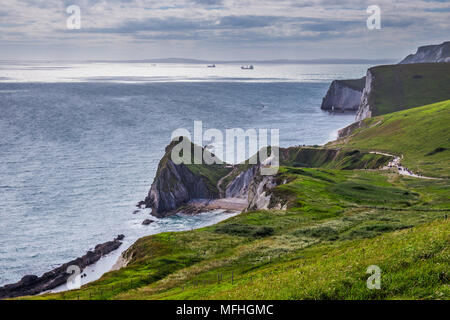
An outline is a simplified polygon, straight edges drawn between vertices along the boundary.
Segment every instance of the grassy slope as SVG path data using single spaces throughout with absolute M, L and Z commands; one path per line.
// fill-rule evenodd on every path
M 450 298 L 448 288 L 440 278 L 447 279 L 448 251 L 443 244 L 449 241 L 449 223 L 442 223 L 442 217 L 449 209 L 447 197 L 448 184 L 444 181 L 431 181 L 400 177 L 388 173 L 380 174 L 375 171 L 349 171 L 318 169 L 285 168 L 280 171 L 280 179 L 289 179 L 289 183 L 277 188 L 278 196 L 288 199 L 288 211 L 259 211 L 243 213 L 217 225 L 188 232 L 164 233 L 140 239 L 127 253 L 133 258 L 128 267 L 107 274 L 97 281 L 84 286 L 82 290 L 53 295 L 42 295 L 38 299 L 85 299 L 101 299 L 224 298 L 393 298 Z M 377 293 L 365 289 L 365 268 L 374 263 L 380 265 L 385 272 L 386 279 L 395 279 L 399 281 Z M 405 246 L 405 239 L 411 235 L 416 239 Z M 366 259 L 360 259 L 362 250 L 371 254 Z M 413 228 L 436 220 L 430 227 Z M 405 259 L 394 261 L 400 252 L 404 253 Z M 223 274 L 223 281 L 217 285 L 217 274 Z M 236 282 L 232 286 L 230 277 L 232 273 Z M 280 290 L 276 280 L 285 289 Z M 433 228 L 433 234 L 427 234 Z M 415 283 L 411 290 L 410 283 Z
M 318 167 L 332 169 L 342 169 L 347 170 L 368 168 L 366 169 L 372 169 L 379 168 L 388 163 L 392 158 L 384 155 L 361 152 L 358 150 L 346 150 L 342 151 L 337 149 L 305 147 L 293 147 L 289 148 L 280 148 L 280 164 L 284 166 L 303 167 Z
M 429 176 L 444 177 L 450 177 L 450 104 L 450 99 L 443 102 L 384 115 L 364 120 L 361 128 L 356 130 L 348 137 L 329 143 L 326 147 L 343 147 L 348 149 L 373 150 L 383 151 L 404 156 L 403 164 L 415 171 Z
M 342 83 L 355 90 L 361 91 L 362 92 L 365 86 L 366 79 L 367 78 L 363 77 L 359 79 L 337 80 Z
M 372 117 L 410 108 L 421 106 L 439 101 L 450 99 L 450 63 L 422 63 L 420 64 L 411 64 L 393 65 L 373 67 L 370 70 L 374 76 L 372 87 L 372 92 L 369 98 L 370 105 L 375 107 L 372 111 Z
M 258 211 L 246 212 L 213 226 L 186 232 L 163 233 L 139 239 L 126 253 L 131 260 L 128 266 L 120 270 L 107 273 L 99 280 L 72 292 L 32 297 L 38 299 L 207 299 L 225 298 L 248 299 L 254 298 L 289 299 L 313 299 L 320 298 L 343 299 L 395 299 L 399 298 L 420 299 L 450 299 L 450 259 L 448 245 L 450 241 L 450 223 L 442 218 L 450 212 L 448 197 L 449 180 L 428 180 L 405 177 L 385 171 L 369 170 L 342 170 L 323 168 L 281 167 L 277 179 L 288 182 L 273 189 L 274 198 L 283 200 L 288 204 L 286 211 Z M 349 139 L 349 147 L 364 147 L 405 153 L 406 160 L 420 162 L 422 157 L 432 157 L 434 162 L 427 167 L 430 172 L 442 172 L 440 168 L 448 159 L 447 150 L 428 156 L 419 144 L 426 140 L 431 149 L 448 140 L 447 122 L 449 101 L 368 120 L 370 125 L 382 121 L 369 129 L 362 129 Z M 367 267 L 374 264 L 382 269 L 382 290 L 366 289 Z M 296 150 L 289 154 L 286 159 L 296 159 Z M 390 135 L 377 138 L 387 131 Z M 417 123 L 425 128 L 417 128 Z M 382 128 L 376 133 L 370 132 Z

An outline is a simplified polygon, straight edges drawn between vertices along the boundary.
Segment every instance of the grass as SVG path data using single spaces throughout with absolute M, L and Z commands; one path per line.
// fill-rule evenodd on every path
M 376 150 L 404 156 L 402 163 L 415 172 L 430 176 L 446 178 L 450 178 L 450 164 L 449 160 L 450 154 L 450 100 L 429 105 L 397 112 L 364 120 L 361 128 L 355 129 L 350 136 L 329 143 L 326 147 L 342 147 L 346 149 Z
M 280 164 L 284 166 L 299 167 L 308 167 L 349 170 L 358 169 L 374 169 L 379 168 L 388 163 L 391 157 L 383 155 L 365 152 L 361 152 L 355 149 L 351 150 L 342 150 L 329 148 L 295 147 L 288 148 L 280 148 Z
M 372 107 L 372 116 L 376 116 L 425 105 L 439 101 L 450 99 L 450 64 L 446 63 L 421 63 L 419 64 L 404 64 L 380 66 L 374 67 L 369 69 L 373 76 L 371 91 L 369 98 L 369 102 Z
M 341 80 L 337 80 L 335 81 L 340 82 L 353 89 L 362 92 L 365 86 L 366 78 L 367 77 L 361 77 L 363 78 L 355 79 Z
M 124 253 L 129 262 L 127 267 L 105 274 L 101 279 L 69 292 L 20 298 L 25 299 L 450 299 L 450 223 L 447 217 L 450 212 L 448 179 L 430 180 L 401 176 L 387 170 L 374 170 L 390 158 L 366 152 L 376 150 L 405 155 L 404 163 L 415 171 L 448 178 L 449 167 L 449 133 L 448 129 L 450 100 L 423 107 L 411 109 L 367 120 L 347 138 L 336 141 L 327 148 L 290 148 L 280 150 L 283 165 L 275 178 L 280 185 L 267 192 L 271 194 L 271 202 L 284 204 L 287 210 L 261 210 L 245 212 L 213 226 L 185 232 L 168 232 L 141 238 Z M 367 268 L 374 264 L 381 268 L 381 290 L 369 290 L 366 285 Z M 209 173 L 204 173 L 213 182 L 218 178 Z
M 60 294 L 44 295 L 32 298 L 43 299 L 206 299 L 224 298 L 249 299 L 269 298 L 274 299 L 327 298 L 448 298 L 448 288 L 436 278 L 446 277 L 448 251 L 444 239 L 448 241 L 449 225 L 442 222 L 444 214 L 450 210 L 446 191 L 448 187 L 444 181 L 425 181 L 372 171 L 356 170 L 352 171 L 282 167 L 278 179 L 290 179 L 287 184 L 276 187 L 274 194 L 288 202 L 287 211 L 258 211 L 246 212 L 213 226 L 191 231 L 159 234 L 139 239 L 126 253 L 131 262 L 126 268 L 106 274 L 99 280 L 85 286 L 81 289 Z M 368 291 L 365 285 L 365 268 L 372 264 L 378 264 L 386 273 L 383 291 Z M 424 258 L 397 270 L 393 267 L 402 262 L 393 261 L 403 251 L 408 262 L 421 251 Z M 363 196 L 367 191 L 361 185 L 374 187 L 375 196 Z M 405 246 L 410 235 L 414 235 L 414 241 Z M 408 283 L 413 285 L 417 290 L 409 290 Z M 419 283 L 415 282 L 417 277 L 425 277 Z M 410 192 L 406 199 L 404 191 Z M 367 257 L 361 254 L 365 250 Z M 336 193 L 339 188 L 342 194 Z

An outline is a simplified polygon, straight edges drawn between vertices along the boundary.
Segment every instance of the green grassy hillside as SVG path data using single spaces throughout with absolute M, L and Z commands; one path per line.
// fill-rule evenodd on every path
M 449 153 L 449 133 L 448 129 L 450 101 L 398 112 L 366 120 L 348 137 L 329 144 L 335 149 L 313 148 L 290 148 L 282 150 L 283 165 L 275 178 L 280 184 L 270 191 L 274 201 L 286 204 L 286 210 L 261 210 L 245 212 L 213 226 L 190 231 L 162 233 L 142 238 L 126 251 L 125 256 L 129 261 L 127 267 L 106 274 L 100 279 L 84 286 L 80 290 L 22 298 L 45 299 L 450 299 L 450 224 L 449 179 L 429 180 L 403 176 L 387 170 L 362 169 L 386 158 L 364 158 L 365 153 L 353 150 L 377 150 L 404 155 L 403 163 L 426 174 L 448 177 Z M 374 264 L 381 268 L 381 290 L 369 290 L 366 285 L 366 268 Z M 322 168 L 306 168 L 310 165 L 323 166 Z M 339 153 L 336 148 L 344 148 Z
M 338 80 L 336 80 L 355 90 L 361 91 L 362 92 L 365 86 L 366 78 L 364 77 L 357 79 Z
M 346 149 L 376 150 L 404 156 L 402 163 L 414 171 L 428 176 L 445 177 L 450 177 L 450 100 L 441 102 L 363 120 L 361 127 L 353 131 L 350 136 L 329 143 L 326 147 L 342 147 Z
M 369 69 L 373 76 L 371 91 L 369 98 L 369 103 L 372 107 L 372 117 L 410 108 L 450 99 L 450 63 L 421 63 L 419 64 L 412 64 L 390 65 L 374 67 Z
M 280 163 L 282 166 L 303 167 L 338 169 L 350 170 L 355 169 L 375 169 L 381 167 L 391 160 L 391 157 L 383 155 L 366 152 L 361 152 L 357 149 L 349 150 L 342 150 L 327 148 L 299 147 L 293 147 L 289 148 L 280 148 Z
M 287 211 L 256 211 L 243 213 L 214 226 L 187 232 L 164 233 L 140 239 L 126 252 L 131 261 L 127 267 L 107 274 L 97 281 L 77 290 L 62 294 L 44 295 L 34 298 L 43 299 L 141 299 L 283 298 L 290 299 L 309 298 L 449 298 L 448 275 L 448 249 L 445 245 L 450 239 L 450 223 L 442 221 L 444 216 L 450 210 L 446 192 L 448 185 L 446 181 L 434 181 L 400 177 L 394 174 L 374 171 L 351 171 L 284 167 L 279 174 L 279 179 L 291 181 L 276 188 L 276 196 L 289 202 Z M 373 291 L 365 288 L 365 269 L 372 264 L 378 264 L 383 269 L 385 285 L 381 291 Z

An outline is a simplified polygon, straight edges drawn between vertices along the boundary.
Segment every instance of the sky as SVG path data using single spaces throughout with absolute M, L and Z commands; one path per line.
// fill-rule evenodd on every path
M 342 0 L 160 0 L 2 0 L 0 4 L 0 60 L 129 60 L 167 58 L 177 57 L 210 60 L 320 59 L 330 58 L 353 59 L 399 59 L 415 51 L 419 45 L 438 44 L 450 40 L 450 0 L 399 0 L 395 1 L 377 0 L 366 1 Z M 381 29 L 368 30 L 366 22 L 371 14 L 366 12 L 368 5 L 376 5 L 380 7 Z M 65 11 L 71 5 L 77 5 L 80 9 L 81 29 L 67 29 L 67 21 L 71 15 Z

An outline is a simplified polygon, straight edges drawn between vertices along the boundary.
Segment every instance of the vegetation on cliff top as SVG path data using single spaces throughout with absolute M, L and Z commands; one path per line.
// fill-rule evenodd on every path
M 369 69 L 373 76 L 369 101 L 372 108 L 372 117 L 406 109 L 417 107 L 436 102 L 450 99 L 450 63 L 421 63 L 417 64 L 406 64 L 379 66 L 375 67 Z
M 366 78 L 367 77 L 361 77 L 363 78 L 355 79 L 337 80 L 338 81 L 351 88 L 355 90 L 360 91 L 362 92 L 365 86 Z
M 340 147 L 350 150 L 356 149 L 368 151 L 375 150 L 404 156 L 402 163 L 414 172 L 429 176 L 450 178 L 450 172 L 450 100 L 388 114 L 363 120 L 360 127 L 356 129 L 348 136 L 330 143 L 325 146 L 335 148 Z

